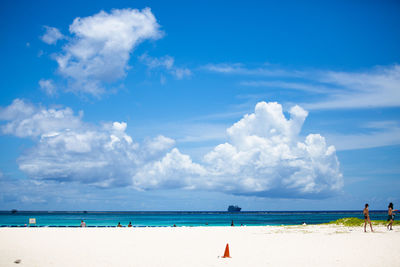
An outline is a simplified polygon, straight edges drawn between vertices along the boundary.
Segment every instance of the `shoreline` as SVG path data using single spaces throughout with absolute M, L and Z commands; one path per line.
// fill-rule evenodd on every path
M 181 225 L 133 225 L 130 227 L 123 225 L 119 227 L 115 225 L 86 225 L 86 228 L 166 228 L 173 227 L 171 228 L 180 227 L 253 227 L 276 226 L 302 226 L 303 224 L 274 224 L 244 225 L 236 225 L 232 226 L 227 224 L 225 225 L 212 225 L 207 224 L 195 225 Z M 359 218 L 351 217 L 345 217 L 347 218 L 342 218 L 332 221 L 324 223 L 311 224 L 304 224 L 306 225 L 312 225 L 316 226 L 321 225 L 333 225 L 353 227 L 358 227 L 364 225 L 364 220 Z M 25 225 L 14 224 L 16 225 L 0 225 L 0 228 L 81 228 L 80 225 Z M 372 224 L 378 226 L 387 224 L 388 222 L 381 220 L 371 220 Z M 400 226 L 400 221 L 393 221 L 393 226 Z

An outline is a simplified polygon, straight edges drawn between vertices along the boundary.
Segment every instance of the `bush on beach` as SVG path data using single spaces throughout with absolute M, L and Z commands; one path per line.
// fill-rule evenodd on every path
M 364 224 L 364 219 L 354 218 L 356 217 L 351 217 L 349 218 L 342 218 L 335 221 L 332 221 L 325 224 L 332 224 L 346 226 L 352 227 L 361 226 Z M 371 220 L 372 224 L 375 225 L 385 225 L 385 227 L 388 223 L 387 221 L 383 220 Z M 395 221 L 394 220 L 393 225 L 400 225 L 400 221 Z

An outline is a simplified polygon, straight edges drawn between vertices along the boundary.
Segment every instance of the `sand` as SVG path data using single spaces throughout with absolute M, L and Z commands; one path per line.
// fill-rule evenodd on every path
M 375 229 L 375 233 L 363 233 L 362 227 L 354 228 L 320 225 L 308 226 L 273 226 L 251 227 L 188 227 L 166 228 L 0 228 L 0 266 L 165 266 L 319 266 L 400 266 L 400 228 L 389 232 L 382 226 Z M 227 242 L 229 245 L 231 258 L 222 258 Z M 13 263 L 18 259 L 21 263 Z

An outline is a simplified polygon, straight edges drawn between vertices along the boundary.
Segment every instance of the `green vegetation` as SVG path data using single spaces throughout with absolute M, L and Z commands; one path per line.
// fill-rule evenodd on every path
M 335 221 L 332 221 L 326 224 L 331 224 L 347 226 L 361 226 L 364 222 L 364 220 L 357 218 L 352 217 L 350 218 L 342 218 Z
M 361 226 L 364 224 L 364 220 L 362 219 L 351 217 L 349 218 L 342 218 L 335 221 L 332 221 L 325 224 L 330 224 L 346 226 L 353 227 Z M 373 225 L 387 225 L 388 223 L 387 221 L 383 220 L 373 220 L 371 221 Z M 394 221 L 393 223 L 394 227 L 396 225 L 400 225 L 400 221 Z

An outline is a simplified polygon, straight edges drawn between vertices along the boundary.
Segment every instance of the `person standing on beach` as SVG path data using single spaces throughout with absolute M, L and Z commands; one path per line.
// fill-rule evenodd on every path
M 392 226 L 394 219 L 395 215 L 394 211 L 398 211 L 397 210 L 393 210 L 393 203 L 390 203 L 388 207 L 388 217 L 387 221 L 389 221 L 389 225 L 388 223 L 387 227 L 389 230 L 393 230 L 392 227 Z
M 81 225 L 79 226 L 83 227 L 86 227 L 86 223 L 82 220 L 81 221 Z
M 369 208 L 368 210 L 369 205 L 367 204 L 365 204 L 365 207 L 363 211 L 364 217 L 364 222 L 365 220 L 364 227 L 364 232 L 366 232 L 366 228 L 367 222 L 370 224 L 371 232 L 373 232 L 372 225 L 369 214 Z

